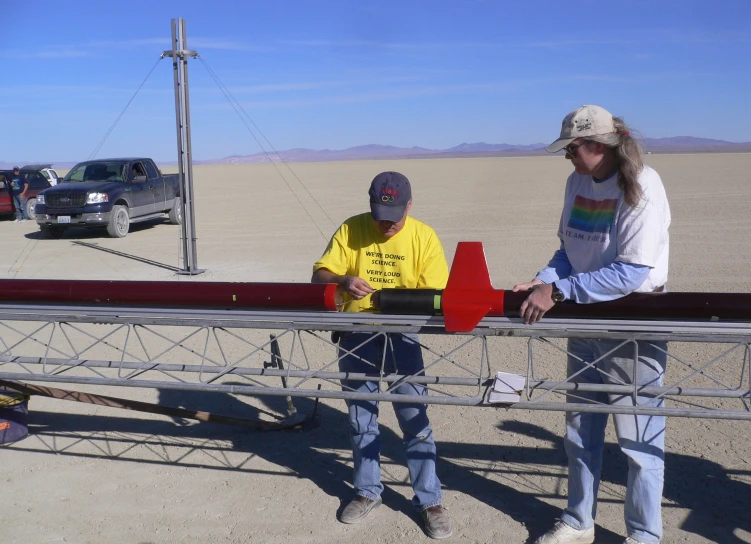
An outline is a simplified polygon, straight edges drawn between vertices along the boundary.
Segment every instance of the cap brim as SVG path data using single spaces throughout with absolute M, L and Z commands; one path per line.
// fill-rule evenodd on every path
M 566 146 L 574 141 L 577 138 L 560 138 L 554 142 L 550 145 L 546 147 L 546 151 L 550 153 L 555 153 L 561 150 Z
M 386 221 L 397 222 L 401 220 L 404 216 L 406 206 L 399 206 L 379 204 L 371 203 L 371 212 L 373 219 Z

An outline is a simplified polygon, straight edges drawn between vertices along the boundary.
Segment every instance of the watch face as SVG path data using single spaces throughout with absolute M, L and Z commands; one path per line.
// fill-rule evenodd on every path
M 551 297 L 554 302 L 561 302 L 564 300 L 564 296 L 562 292 L 562 291 L 557 288 L 553 288 L 555 289 L 552 292 Z

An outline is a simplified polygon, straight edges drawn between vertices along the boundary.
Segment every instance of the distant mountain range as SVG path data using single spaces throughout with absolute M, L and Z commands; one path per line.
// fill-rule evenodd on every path
M 464 143 L 451 148 L 439 150 L 416 147 L 404 148 L 392 146 L 372 144 L 353 147 L 342 150 L 317 150 L 301 148 L 247 155 L 232 155 L 221 159 L 201 160 L 194 160 L 194 164 L 247 164 L 277 162 L 323 162 L 330 161 L 400 159 L 482 157 L 547 155 L 544 143 L 521 145 L 479 143 Z M 642 140 L 645 150 L 650 153 L 751 153 L 751 142 L 736 143 L 728 141 L 687 136 L 677 136 L 664 138 L 646 138 Z M 0 169 L 9 169 L 16 165 L 21 166 L 33 162 L 37 164 L 41 161 L 17 161 L 13 163 L 0 161 Z M 72 167 L 77 162 L 54 162 L 53 167 L 63 169 Z M 175 161 L 168 162 L 156 161 L 163 165 L 177 165 Z
M 342 150 L 317 150 L 298 148 L 276 152 L 258 153 L 250 155 L 234 155 L 219 159 L 203 161 L 194 161 L 194 164 L 244 164 L 278 162 L 318 162 L 348 160 L 409 159 L 432 158 L 446 158 L 547 155 L 545 148 L 547 144 L 540 143 L 523 145 L 479 143 L 464 143 L 451 148 L 439 150 L 418 147 L 404 148 L 373 144 L 353 147 Z M 720 140 L 683 136 L 656 139 L 648 138 L 642 140 L 645 150 L 653 153 L 751 152 L 751 142 L 737 143 Z
M 477 143 L 471 144 L 464 143 L 458 146 L 443 150 L 436 150 L 419 147 L 404 148 L 374 144 L 358 146 L 341 150 L 318 150 L 298 148 L 276 152 L 258 153 L 250 155 L 232 155 L 219 160 L 194 161 L 194 164 L 237 164 L 279 162 L 319 162 L 349 160 L 371 160 L 401 158 L 417 158 L 436 157 L 483 153 L 489 156 L 499 153 L 510 153 L 517 152 L 525 154 L 544 148 L 545 144 L 518 145 Z

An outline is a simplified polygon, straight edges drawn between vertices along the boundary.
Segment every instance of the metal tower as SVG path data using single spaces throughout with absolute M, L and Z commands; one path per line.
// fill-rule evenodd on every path
M 173 63 L 178 157 L 178 163 L 181 193 L 181 200 L 183 217 L 181 238 L 183 249 L 183 268 L 177 273 L 192 275 L 201 274 L 204 270 L 198 268 L 197 255 L 194 204 L 189 96 L 188 89 L 188 58 L 198 58 L 198 52 L 187 49 L 185 21 L 181 18 L 171 20 L 172 38 L 172 49 L 163 52 L 163 56 L 172 57 Z

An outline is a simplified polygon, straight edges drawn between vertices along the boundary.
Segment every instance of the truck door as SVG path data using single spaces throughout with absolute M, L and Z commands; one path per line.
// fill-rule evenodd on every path
M 154 213 L 154 180 L 149 180 L 147 176 L 146 170 L 141 160 L 131 163 L 129 180 L 131 185 L 131 195 L 133 203 L 133 210 L 131 210 L 131 217 L 137 217 Z
M 154 211 L 159 212 L 167 210 L 171 208 L 166 205 L 165 183 L 154 164 L 152 160 L 145 160 L 144 164 L 149 182 L 153 186 L 154 202 Z
M 14 210 L 12 201 L 9 190 L 9 182 L 5 173 L 0 173 L 0 214 L 13 213 Z

